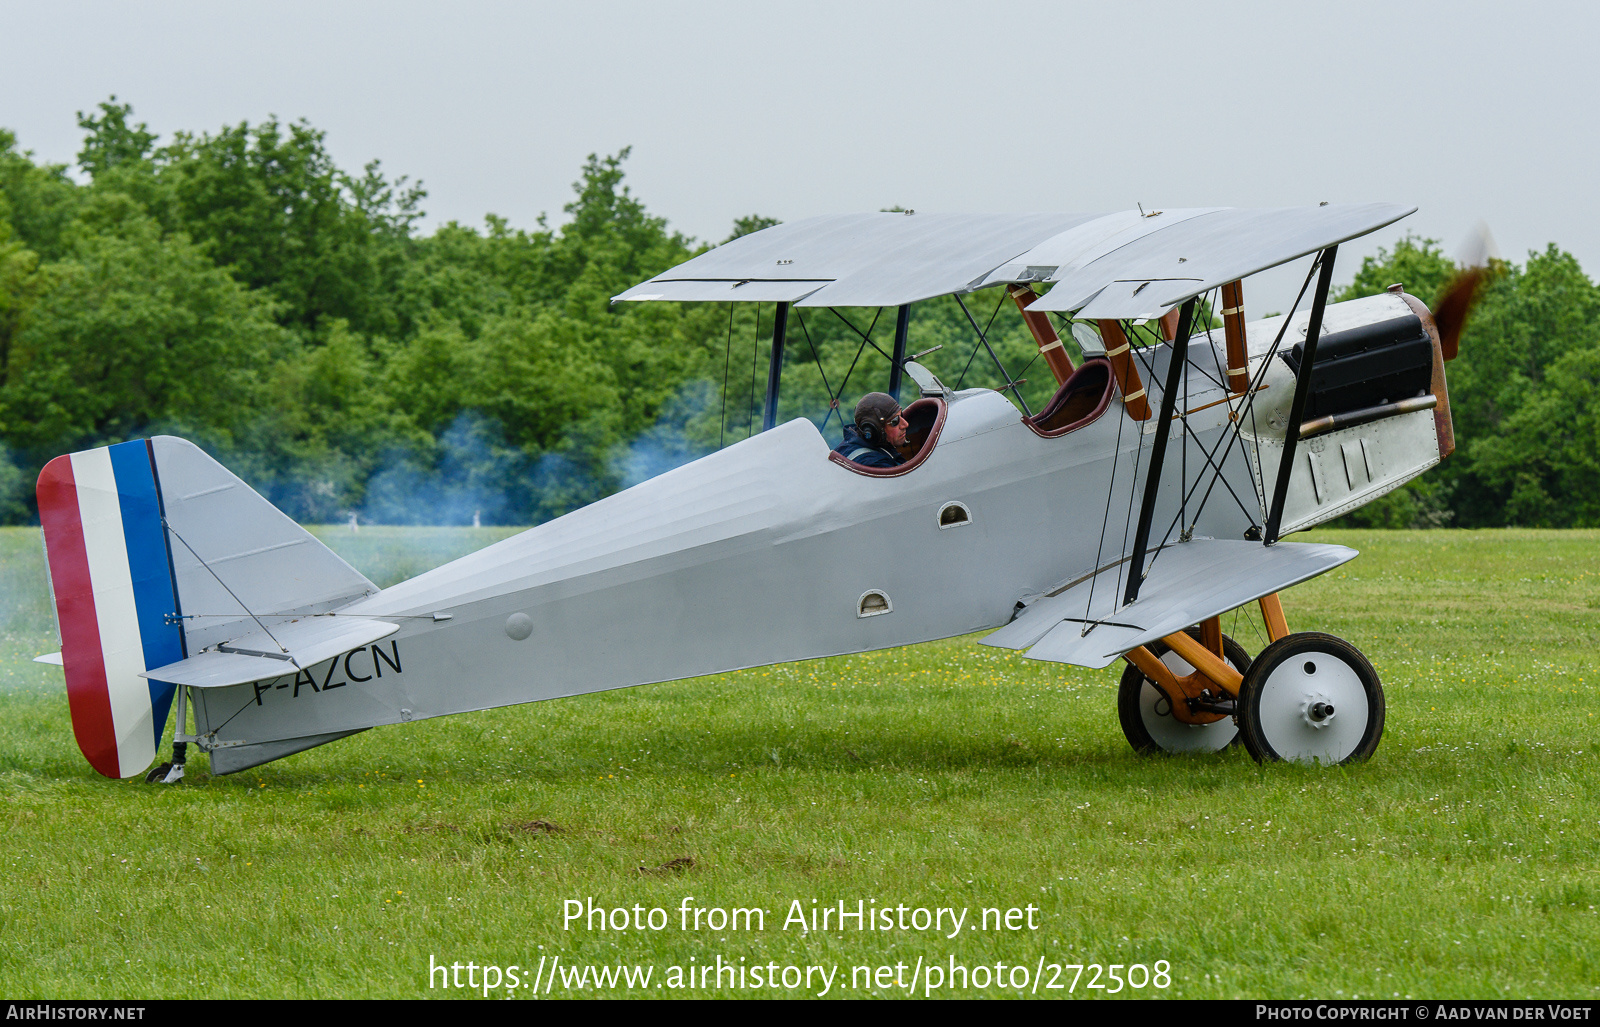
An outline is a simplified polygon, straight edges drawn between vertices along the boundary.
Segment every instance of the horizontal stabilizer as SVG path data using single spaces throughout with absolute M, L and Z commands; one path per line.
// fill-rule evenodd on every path
M 1137 602 L 1121 607 L 1126 570 L 1106 569 L 1030 606 L 1011 623 L 983 639 L 983 644 L 1014 649 L 1030 648 L 1027 657 L 1091 668 L 1106 667 L 1127 651 L 1333 569 L 1359 555 L 1347 546 L 1283 542 L 1270 547 L 1249 541 L 1195 539 L 1167 546 L 1153 554 Z
M 34 658 L 32 662 L 52 665 L 57 666 L 64 666 L 64 662 L 62 653 L 58 651 L 53 653 L 43 654 Z
M 225 687 L 269 679 L 300 670 L 364 646 L 398 631 L 398 624 L 365 618 L 328 615 L 302 618 L 271 627 L 271 635 L 260 629 L 226 642 L 190 658 L 145 672 L 140 676 L 172 684 L 204 688 Z

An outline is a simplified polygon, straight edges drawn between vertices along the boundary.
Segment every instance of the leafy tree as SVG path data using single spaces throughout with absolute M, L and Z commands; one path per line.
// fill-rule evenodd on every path
M 6 453 L 0 450 L 0 524 L 11 524 L 24 522 L 29 516 L 28 499 L 33 491 L 32 484 Z
M 77 113 L 77 123 L 87 134 L 77 158 L 79 167 L 97 181 L 113 168 L 148 164 L 158 136 L 148 131 L 146 123 L 130 124 L 132 105 L 117 103 L 113 94 L 109 99 L 98 104 L 100 115 Z
M 63 252 L 63 233 L 75 216 L 81 190 L 69 177 L 65 165 L 35 165 L 30 153 L 17 150 L 14 133 L 0 128 L 0 217 L 9 222 L 17 240 L 46 260 L 57 259 Z
M 362 339 L 341 320 L 329 324 L 321 345 L 297 347 L 269 368 L 260 401 L 250 412 L 248 442 L 236 447 L 230 459 L 251 470 L 248 479 L 257 484 L 290 516 L 307 521 L 331 521 L 363 505 L 366 482 L 386 454 L 426 447 L 428 440 L 396 406 L 382 385 L 380 363 Z
M 385 300 L 394 286 L 424 194 L 422 187 L 384 179 L 375 161 L 357 179 L 340 172 L 325 148 L 324 134 L 303 121 L 284 126 L 274 118 L 253 127 L 245 122 L 211 135 L 181 133 L 156 155 L 159 177 L 170 185 L 173 206 L 166 227 L 187 232 L 245 285 L 270 292 L 278 302 L 280 322 L 310 337 L 329 319 L 341 319 L 358 331 L 391 332 L 395 327 Z
M 37 294 L 12 337 L 0 391 L 0 419 L 10 443 L 27 453 L 35 467 L 58 452 L 117 441 L 158 426 L 184 426 L 225 439 L 238 423 L 240 411 L 262 401 L 258 384 L 267 365 L 285 351 L 286 340 L 271 320 L 272 306 L 239 286 L 183 236 L 162 237 L 158 225 L 127 198 L 114 194 L 88 200 L 66 235 L 72 257 L 41 268 Z
M 36 254 L 12 238 L 12 231 L 8 222 L 0 215 L 0 381 L 4 380 L 14 338 L 41 285 Z
M 1502 523 L 1555 527 L 1600 526 L 1600 346 L 1571 349 L 1548 368 L 1545 385 L 1504 422 L 1501 433 L 1479 440 L 1473 447 L 1475 475 L 1504 499 Z
M 1407 292 L 1422 299 L 1431 307 L 1443 289 L 1454 277 L 1458 270 L 1453 262 L 1442 253 L 1439 240 L 1408 235 L 1396 243 L 1393 251 L 1380 247 L 1376 254 L 1365 256 L 1350 285 L 1336 291 L 1330 298 L 1332 302 L 1340 302 L 1382 293 L 1395 284 L 1403 284 Z
M 1460 356 L 1448 366 L 1453 412 L 1457 429 L 1458 451 L 1443 476 L 1452 488 L 1452 503 L 1460 523 L 1467 525 L 1521 523 L 1541 504 L 1533 492 L 1514 502 L 1515 484 L 1502 461 L 1507 450 L 1492 440 L 1520 432 L 1576 398 L 1571 394 L 1554 406 L 1541 399 L 1549 390 L 1564 390 L 1566 368 L 1580 369 L 1583 361 L 1568 365 L 1566 358 L 1600 346 L 1600 291 L 1583 272 L 1575 258 L 1552 245 L 1542 252 L 1532 252 L 1523 267 L 1498 262 L 1472 313 L 1460 344 Z M 1530 466 L 1528 480 L 1550 481 Z M 1538 519 L 1552 524 L 1551 514 L 1538 514 Z M 1518 416 L 1531 403 L 1537 411 Z

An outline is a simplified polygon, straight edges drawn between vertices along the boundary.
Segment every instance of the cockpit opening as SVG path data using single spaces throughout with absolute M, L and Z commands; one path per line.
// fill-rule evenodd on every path
M 1087 361 L 1071 374 L 1040 413 L 1024 419 L 1024 423 L 1038 435 L 1048 438 L 1059 437 L 1096 420 L 1109 405 L 1113 394 L 1112 368 L 1109 360 L 1096 358 Z
M 870 467 L 851 461 L 838 451 L 830 452 L 829 459 L 857 473 L 874 477 L 893 477 L 907 473 L 921 464 L 933 451 L 946 418 L 947 405 L 941 397 L 924 397 L 903 408 L 901 412 L 907 423 L 905 443 L 897 448 L 904 462 L 891 467 Z

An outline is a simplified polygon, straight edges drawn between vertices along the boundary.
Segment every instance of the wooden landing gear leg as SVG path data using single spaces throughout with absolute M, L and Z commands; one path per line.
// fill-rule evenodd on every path
M 1258 601 L 1269 637 L 1274 643 L 1290 634 L 1279 597 L 1277 593 L 1271 593 Z
M 1217 617 L 1200 626 L 1125 653 L 1129 665 L 1121 679 L 1118 700 L 1119 719 L 1129 743 L 1139 752 L 1214 752 L 1233 744 L 1239 735 L 1231 714 L 1241 675 L 1250 665 L 1251 657 L 1239 644 L 1221 632 Z

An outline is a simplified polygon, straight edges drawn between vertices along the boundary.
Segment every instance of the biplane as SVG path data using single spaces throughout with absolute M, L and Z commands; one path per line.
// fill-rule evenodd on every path
M 1385 494 L 1440 462 L 1454 447 L 1444 368 L 1458 345 L 1465 302 L 1438 317 L 1399 286 L 1367 299 L 1328 303 L 1337 247 L 1412 213 L 1403 205 L 1322 205 L 1316 207 L 983 215 L 900 212 L 825 216 L 778 225 L 714 248 L 615 297 L 615 301 L 770 303 L 771 355 L 762 432 L 393 587 L 380 589 L 194 444 L 165 435 L 57 457 L 40 473 L 38 496 L 74 731 L 88 762 L 108 777 L 136 776 L 154 762 L 176 697 L 175 755 L 148 779 L 177 781 L 191 741 L 209 754 L 212 773 L 233 773 L 380 725 L 988 631 L 983 643 L 1090 669 L 1126 661 L 1116 702 L 1124 735 L 1138 751 L 1205 752 L 1241 741 L 1255 758 L 1336 764 L 1371 756 L 1383 732 L 1385 704 L 1379 676 L 1354 644 L 1321 632 L 1289 630 L 1278 593 L 1355 558 L 1346 546 L 1284 540 Z M 790 310 L 845 307 L 895 310 L 890 390 L 914 383 L 903 463 L 889 469 L 853 465 L 805 418 L 776 423 Z M 910 309 L 921 301 L 996 289 L 1018 309 L 1058 386 L 1042 410 L 1030 411 L 1003 365 L 1007 388 L 952 389 L 907 351 Z M 1305 257 L 1312 265 L 1290 312 L 1247 322 L 1241 283 L 1251 275 Z M 1221 630 L 1223 613 L 1258 606 L 1270 643 L 1254 657 Z M 976 347 L 993 348 L 969 312 Z

